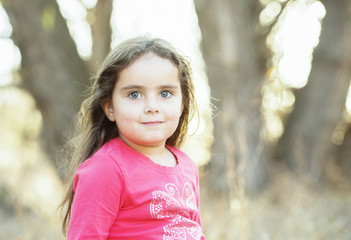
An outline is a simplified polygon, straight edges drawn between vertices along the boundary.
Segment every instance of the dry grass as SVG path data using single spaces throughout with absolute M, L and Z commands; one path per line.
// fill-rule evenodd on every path
M 351 192 L 345 188 L 334 189 L 327 187 L 320 189 L 315 189 L 302 183 L 286 173 L 284 174 L 280 173 L 275 176 L 275 180 L 270 187 L 261 195 L 255 199 L 250 199 L 243 197 L 234 201 L 231 210 L 225 209 L 224 204 L 215 205 L 214 203 L 207 203 L 203 194 L 203 204 L 202 209 L 204 226 L 207 237 L 207 240 L 231 240 L 235 239 L 244 240 L 278 240 L 282 239 L 287 240 L 319 240 L 330 239 L 347 240 L 351 239 Z
M 277 174 L 275 180 L 267 190 L 256 199 L 250 199 L 243 197 L 233 200 L 231 208 L 220 201 L 207 201 L 206 196 L 206 191 L 202 191 L 202 215 L 205 232 L 208 240 L 283 240 L 309 240 L 330 239 L 347 240 L 351 239 L 351 191 L 347 188 L 334 188 L 314 189 L 304 184 L 287 174 Z M 15 192 L 3 187 L 0 192 L 0 222 L 0 239 L 18 240 L 35 239 L 42 240 L 53 239 L 63 239 L 60 229 L 59 215 L 53 212 L 51 216 L 41 210 L 44 206 L 39 207 L 23 201 Z

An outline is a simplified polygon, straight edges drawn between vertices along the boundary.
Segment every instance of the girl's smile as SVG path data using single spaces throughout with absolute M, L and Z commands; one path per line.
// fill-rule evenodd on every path
M 146 122 L 140 122 L 143 124 L 147 126 L 157 126 L 161 125 L 164 121 L 148 121 Z
M 120 138 L 129 145 L 136 149 L 143 147 L 164 147 L 166 140 L 176 131 L 183 108 L 181 88 L 178 73 L 178 68 L 168 60 L 160 57 L 152 53 L 143 56 L 120 73 L 113 91 L 112 102 L 105 104 L 104 109 L 107 116 L 111 121 L 116 121 L 117 126 Z

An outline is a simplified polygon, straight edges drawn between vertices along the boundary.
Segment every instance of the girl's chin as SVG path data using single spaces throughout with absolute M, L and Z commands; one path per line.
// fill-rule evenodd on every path
M 136 145 L 144 147 L 154 147 L 165 146 L 166 142 L 167 139 L 161 138 L 163 139 L 154 140 L 156 139 L 149 140 L 151 139 L 140 139 L 140 138 L 136 140 L 137 139 L 127 138 L 121 138 L 120 136 L 120 139 L 129 145 Z

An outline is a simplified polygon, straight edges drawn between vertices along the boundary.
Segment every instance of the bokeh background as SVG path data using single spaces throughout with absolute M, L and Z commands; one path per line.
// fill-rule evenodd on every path
M 62 159 L 62 146 L 71 135 L 73 119 L 83 98 L 83 93 L 109 50 L 126 38 L 146 34 L 167 39 L 191 60 L 200 114 L 191 124 L 191 132 L 184 149 L 198 164 L 201 181 L 201 207 L 204 230 L 208 240 L 333 239 L 351 239 L 351 98 L 350 94 L 351 66 L 351 4 L 350 0 L 193 0 L 0 0 L 0 239 L 64 239 L 61 230 L 61 216 L 58 206 L 62 199 L 65 170 Z

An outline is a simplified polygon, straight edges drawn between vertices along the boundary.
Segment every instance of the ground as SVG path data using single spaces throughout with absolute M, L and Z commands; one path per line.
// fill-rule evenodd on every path
M 204 214 L 203 220 L 207 238 L 207 240 L 213 240 L 217 239 L 226 240 L 232 239 L 247 240 L 325 240 L 330 239 L 347 240 L 351 239 L 351 192 L 348 184 L 334 184 L 331 186 L 317 187 L 310 185 L 304 184 L 301 179 L 298 180 L 291 175 L 285 172 L 285 173 L 276 174 L 275 178 L 271 185 L 265 192 L 255 199 L 249 199 L 243 196 L 235 200 L 232 205 L 232 209 L 228 211 L 223 211 L 219 209 L 216 216 L 211 216 L 206 213 L 206 206 L 202 206 Z
M 351 192 L 348 186 L 332 185 L 317 189 L 301 183 L 290 175 L 281 173 L 277 175 L 269 188 L 258 197 L 251 199 L 244 196 L 233 200 L 231 209 L 227 209 L 217 202 L 208 202 L 205 198 L 206 190 L 202 196 L 202 217 L 207 240 L 282 240 L 324 240 L 330 239 L 347 240 L 351 239 Z M 29 202 L 25 203 L 20 195 L 2 186 L 0 193 L 0 239 L 17 240 L 35 239 L 40 240 L 56 240 L 64 239 L 60 231 L 61 226 L 59 212 L 53 207 L 46 211 L 41 207 L 33 205 Z

